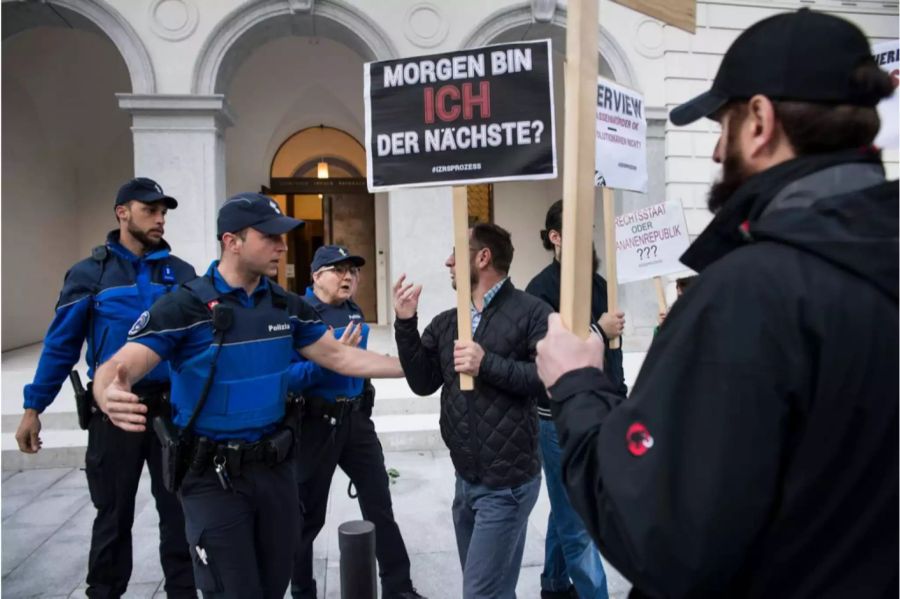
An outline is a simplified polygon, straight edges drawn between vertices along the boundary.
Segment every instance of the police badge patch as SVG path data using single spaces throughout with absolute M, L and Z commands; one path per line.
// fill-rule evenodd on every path
M 149 311 L 144 311 L 133 325 L 129 331 L 127 335 L 131 336 L 135 335 L 144 329 L 148 324 L 150 319 L 150 315 Z

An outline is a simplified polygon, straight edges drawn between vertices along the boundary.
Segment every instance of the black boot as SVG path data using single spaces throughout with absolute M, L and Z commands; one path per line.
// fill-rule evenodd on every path
M 541 590 L 541 599 L 578 599 L 578 595 L 573 584 L 568 589 L 564 591 L 555 591 Z
M 416 591 L 415 588 L 411 588 L 405 591 L 399 592 L 395 592 L 391 593 L 383 590 L 382 595 L 382 599 L 427 599 Z

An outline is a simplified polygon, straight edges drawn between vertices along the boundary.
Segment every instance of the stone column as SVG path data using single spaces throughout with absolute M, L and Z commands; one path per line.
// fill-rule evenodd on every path
M 165 237 L 176 255 L 194 265 L 199 274 L 203 273 L 211 261 L 219 255 L 216 237 L 216 211 L 225 199 L 225 147 L 222 131 L 233 122 L 223 95 L 163 95 L 117 94 L 119 107 L 132 115 L 135 175 L 149 177 L 159 182 L 166 192 L 179 200 L 179 206 L 167 218 Z
M 403 272 L 407 274 L 407 280 L 423 285 L 418 311 L 420 330 L 424 328 L 436 314 L 456 306 L 455 293 L 451 286 L 448 269 L 443 266 L 453 247 L 452 191 L 450 187 L 435 187 L 398 190 L 388 193 L 389 225 L 389 288 Z M 389 310 L 389 320 L 393 322 L 394 317 L 392 306 Z

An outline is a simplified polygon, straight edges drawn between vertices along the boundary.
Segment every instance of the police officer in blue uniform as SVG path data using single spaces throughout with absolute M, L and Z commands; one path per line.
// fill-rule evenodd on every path
M 179 440 L 187 447 L 187 461 L 174 460 L 174 466 L 190 464 L 179 486 L 197 585 L 207 597 L 282 598 L 289 584 L 293 558 L 299 514 L 294 463 L 289 459 L 294 437 L 283 424 L 290 363 L 296 349 L 306 358 L 345 375 L 367 377 L 402 377 L 398 359 L 368 353 L 338 342 L 307 303 L 267 279 L 277 274 L 279 260 L 287 249 L 282 235 L 303 223 L 283 215 L 271 197 L 245 192 L 229 199 L 218 212 L 218 232 L 223 256 L 205 274 L 159 301 L 134 324 L 128 343 L 99 369 L 96 382 L 98 404 L 116 425 L 126 430 L 144 430 L 147 426 L 146 411 L 130 389 L 161 360 L 170 359 L 172 371 L 172 420 Z
M 335 468 L 339 465 L 348 475 L 357 489 L 363 518 L 375 524 L 376 555 L 380 569 L 383 599 L 415 599 L 421 597 L 413 588 L 410 577 L 410 561 L 399 529 L 394 518 L 383 452 L 371 418 L 375 390 L 369 381 L 325 370 L 310 362 L 300 362 L 292 368 L 291 391 L 301 391 L 305 399 L 297 471 L 301 517 L 300 538 L 295 559 L 292 584 L 292 597 L 305 599 L 316 598 L 316 583 L 313 577 L 313 542 L 325 523 L 328 494 Z M 359 284 L 359 270 L 365 263 L 363 257 L 351 254 L 345 246 L 327 245 L 316 250 L 311 266 L 313 282 L 303 298 L 333 332 L 334 336 L 343 340 L 358 339 L 358 346 L 366 349 L 369 330 L 360 307 L 351 299 Z
M 165 194 L 160 186 L 149 178 L 136 178 L 123 185 L 116 196 L 115 213 L 120 228 L 109 233 L 105 244 L 94 249 L 91 257 L 79 262 L 68 271 L 57 305 L 55 317 L 44 339 L 44 345 L 34 380 L 24 388 L 24 415 L 15 437 L 22 452 L 35 453 L 41 448 L 39 415 L 52 402 L 77 361 L 86 338 L 88 373 L 91 377 L 99 365 L 125 344 L 129 327 L 156 299 L 196 276 L 193 267 L 171 254 L 168 244 L 162 239 L 167 210 L 176 208 L 177 200 Z M 87 580 L 89 597 L 119 597 L 125 593 L 132 569 L 132 527 L 135 508 L 135 496 L 145 460 L 149 466 L 152 490 L 160 520 L 160 556 L 165 579 L 165 590 L 170 597 L 196 597 L 181 508 L 175 495 L 164 490 L 160 477 L 160 445 L 153 434 L 125 432 L 111 424 L 106 416 L 97 412 L 89 419 L 86 470 L 91 498 L 97 510 L 92 533 Z M 133 390 L 152 415 L 168 409 L 169 365 L 161 362 Z M 86 403 L 87 415 L 93 407 Z

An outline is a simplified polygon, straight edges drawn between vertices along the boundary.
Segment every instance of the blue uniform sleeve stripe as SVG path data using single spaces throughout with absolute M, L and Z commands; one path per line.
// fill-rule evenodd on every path
M 68 308 L 73 305 L 83 301 L 91 298 L 91 294 L 87 293 L 86 294 L 78 298 L 68 302 L 62 305 L 57 306 L 56 311 L 57 313 L 61 310 Z
M 67 376 L 79 359 L 86 335 L 88 309 L 90 301 L 77 301 L 59 307 L 44 339 L 44 345 L 33 382 L 24 388 L 24 408 L 42 411 L 54 400 Z
M 163 335 L 182 332 L 191 329 L 200 325 L 211 323 L 211 318 L 206 320 L 202 320 L 183 327 L 158 330 L 149 330 L 137 334 L 133 336 L 129 336 L 128 341 L 136 341 L 149 335 Z

